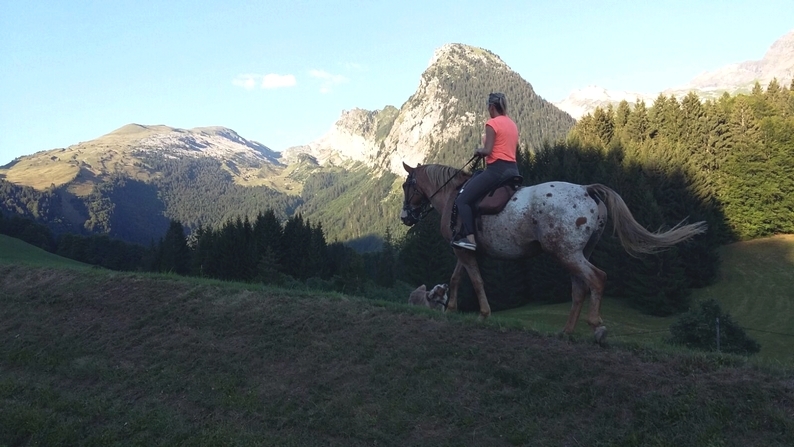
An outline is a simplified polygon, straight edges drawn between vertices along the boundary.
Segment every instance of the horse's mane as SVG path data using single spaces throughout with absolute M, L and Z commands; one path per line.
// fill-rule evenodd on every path
M 445 188 L 448 187 L 452 187 L 456 188 L 462 185 L 463 182 L 471 176 L 469 175 L 458 171 L 458 169 L 448 166 L 436 164 L 424 165 L 426 175 L 432 184 L 433 183 L 436 188 L 440 187 L 453 177 L 457 177 L 457 179 L 453 180 L 446 184 Z

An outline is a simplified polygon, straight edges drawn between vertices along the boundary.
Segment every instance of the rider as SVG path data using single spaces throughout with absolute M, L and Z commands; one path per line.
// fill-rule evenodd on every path
M 455 201 L 461 223 L 461 228 L 452 244 L 456 248 L 476 250 L 476 243 L 474 237 L 475 228 L 472 208 L 476 202 L 501 182 L 511 177 L 519 175 L 516 160 L 516 154 L 519 138 L 517 126 L 507 114 L 507 102 L 504 93 L 491 93 L 488 98 L 487 105 L 490 118 L 486 123 L 485 128 L 484 147 L 476 150 L 474 156 L 485 157 L 487 168 L 464 185 Z

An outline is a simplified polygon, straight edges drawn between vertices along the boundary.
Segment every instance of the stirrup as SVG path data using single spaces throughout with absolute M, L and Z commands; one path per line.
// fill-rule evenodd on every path
M 476 246 L 477 245 L 470 242 L 465 238 L 461 238 L 463 239 L 456 240 L 451 243 L 454 247 L 468 250 L 472 251 L 476 251 Z

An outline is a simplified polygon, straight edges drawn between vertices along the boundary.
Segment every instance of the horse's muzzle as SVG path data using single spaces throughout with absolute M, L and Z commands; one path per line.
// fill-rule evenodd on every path
M 418 221 L 418 220 L 414 214 L 404 209 L 401 213 L 400 218 L 400 219 L 404 225 L 408 226 L 412 226 L 419 222 Z

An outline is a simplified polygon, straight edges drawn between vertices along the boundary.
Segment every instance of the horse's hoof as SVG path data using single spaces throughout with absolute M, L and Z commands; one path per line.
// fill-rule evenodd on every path
M 606 340 L 607 333 L 607 329 L 606 326 L 601 325 L 596 328 L 594 332 L 595 341 L 599 344 L 604 344 Z
M 478 318 L 478 321 L 481 322 L 485 321 L 489 316 L 491 314 L 485 314 L 481 313 Z

